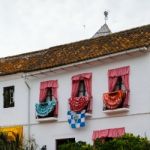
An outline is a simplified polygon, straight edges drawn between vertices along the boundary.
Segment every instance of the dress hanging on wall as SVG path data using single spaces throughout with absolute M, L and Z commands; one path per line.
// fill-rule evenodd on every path
M 46 102 L 41 103 L 39 104 L 35 104 L 37 115 L 41 117 L 45 117 L 46 116 L 53 111 L 56 105 L 56 100 L 54 99 L 51 100 L 47 99 Z

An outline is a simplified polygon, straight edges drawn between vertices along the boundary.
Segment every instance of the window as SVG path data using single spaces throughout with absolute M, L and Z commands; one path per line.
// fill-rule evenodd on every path
M 123 83 L 122 78 L 120 75 L 117 80 L 117 82 L 113 91 L 116 91 L 121 90 L 125 91 L 125 87 Z
M 11 87 L 4 87 L 3 89 L 4 103 L 4 108 L 13 107 L 14 107 L 14 86 L 9 86 Z
M 48 80 L 50 81 L 45 81 L 40 83 L 40 90 L 39 99 L 39 103 L 35 104 L 36 114 L 36 118 L 40 118 L 57 117 L 58 115 L 58 106 L 57 91 L 58 85 L 57 80 Z
M 80 80 L 79 83 L 79 87 L 77 96 L 79 97 L 82 96 L 86 96 L 86 92 L 84 80 Z
M 108 70 L 108 83 L 109 91 L 108 93 L 104 93 L 104 110 L 106 105 L 107 110 L 108 109 L 125 108 L 127 108 L 129 107 L 129 94 L 130 92 L 129 81 L 130 67 L 128 66 L 123 67 L 114 69 Z
M 48 107 L 54 107 L 52 105 L 54 104 L 50 102 L 54 101 L 52 91 L 52 87 L 47 87 L 46 89 L 46 93 L 45 97 L 44 102 L 41 103 L 41 106 L 43 110 L 48 111 L 45 109 L 49 109 L 47 110 L 51 109 Z M 38 118 L 45 118 L 50 117 L 54 117 L 54 113 L 56 105 L 50 112 L 46 113 L 46 115 L 42 116 L 39 115 Z M 49 106 L 50 105 L 52 106 Z
M 59 147 L 64 144 L 71 143 L 69 142 L 75 143 L 75 138 L 67 138 L 65 139 L 57 139 L 56 142 L 56 150 L 59 150 Z
M 47 91 L 46 100 L 52 100 L 53 97 L 52 92 L 52 88 L 47 88 Z
M 74 75 L 72 78 L 72 87 L 71 98 L 69 99 L 70 109 L 72 111 L 78 112 L 84 110 L 82 109 L 86 109 L 87 114 L 92 112 L 92 73 L 81 73 L 83 74 Z

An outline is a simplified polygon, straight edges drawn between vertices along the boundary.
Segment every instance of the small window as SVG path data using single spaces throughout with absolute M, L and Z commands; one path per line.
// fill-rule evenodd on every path
M 86 92 L 84 80 L 80 80 L 79 85 L 78 93 L 78 97 L 82 96 L 86 96 Z
M 65 139 L 57 139 L 56 142 L 56 150 L 59 150 L 60 149 L 60 145 L 61 146 L 64 144 L 71 143 L 75 143 L 75 138 L 69 138 Z
M 11 87 L 4 87 L 3 89 L 4 103 L 4 108 L 13 107 L 14 107 L 14 86 L 9 86 Z

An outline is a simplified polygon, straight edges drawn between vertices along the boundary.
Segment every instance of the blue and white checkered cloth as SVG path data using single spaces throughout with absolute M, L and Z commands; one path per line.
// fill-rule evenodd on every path
M 68 114 L 68 123 L 70 124 L 71 128 L 76 128 L 85 127 L 85 110 L 80 111 L 82 112 L 78 112 L 68 111 L 67 116 Z

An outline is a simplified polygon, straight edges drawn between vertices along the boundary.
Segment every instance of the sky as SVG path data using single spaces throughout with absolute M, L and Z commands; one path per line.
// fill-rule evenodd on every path
M 4 57 L 37 50 L 40 50 L 54 46 L 63 44 L 82 40 L 91 38 L 95 33 L 104 23 L 104 15 L 103 13 L 106 9 L 109 13 L 107 23 L 112 32 L 117 32 L 128 29 L 143 25 L 150 24 L 150 0 L 0 0 L 0 57 Z

